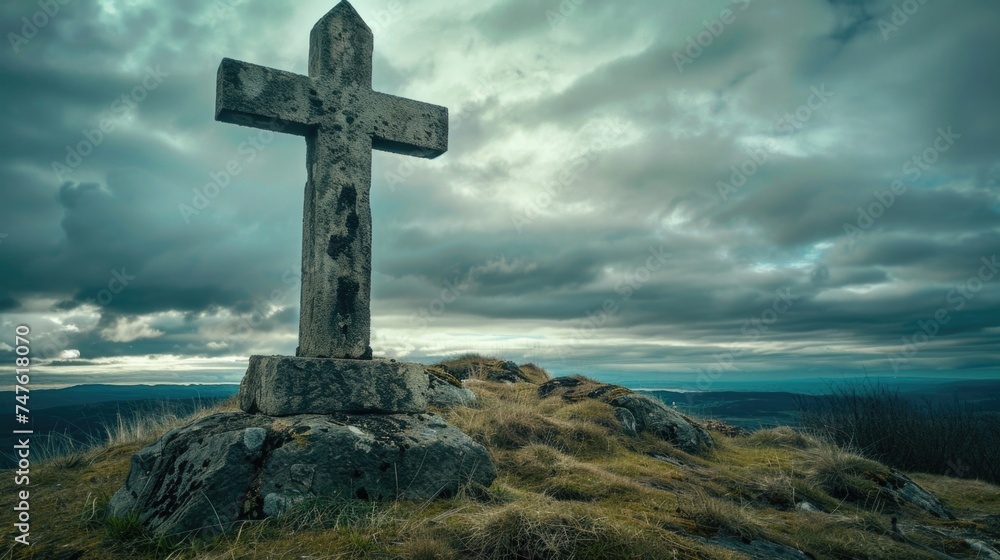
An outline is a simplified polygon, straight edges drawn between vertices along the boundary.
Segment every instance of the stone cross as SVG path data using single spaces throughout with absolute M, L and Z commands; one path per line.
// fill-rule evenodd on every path
M 370 296 L 372 232 L 370 200 L 372 149 L 427 158 L 437 157 L 448 149 L 448 112 L 446 108 L 372 91 L 373 33 L 348 1 L 343 0 L 313 26 L 310 37 L 308 77 L 226 58 L 218 68 L 216 120 L 306 137 L 308 178 L 305 191 L 302 258 L 302 289 L 297 357 L 370 359 Z

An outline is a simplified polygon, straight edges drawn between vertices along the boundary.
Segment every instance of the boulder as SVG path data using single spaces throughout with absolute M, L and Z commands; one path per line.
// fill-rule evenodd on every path
M 241 521 L 277 515 L 301 501 L 310 499 L 421 500 L 455 495 L 466 484 L 490 485 L 497 474 L 486 449 L 434 414 L 369 415 L 297 415 L 278 418 L 237 412 L 215 414 L 167 433 L 159 441 L 133 455 L 129 477 L 109 503 L 109 515 L 120 517 L 133 515 L 156 536 L 170 535 L 183 537 L 224 532 Z
M 650 432 L 662 439 L 689 453 L 695 453 L 714 446 L 714 441 L 709 433 L 690 419 L 659 401 L 645 395 L 634 393 L 616 397 L 609 400 L 609 404 L 615 407 L 623 408 L 629 411 L 635 419 L 637 432 Z
M 541 385 L 538 391 L 542 398 L 557 396 L 570 401 L 576 401 L 587 398 L 599 400 L 615 408 L 615 415 L 619 420 L 625 433 L 630 435 L 645 432 L 649 432 L 689 453 L 695 453 L 714 447 L 714 441 L 708 431 L 687 417 L 660 401 L 620 386 L 602 383 L 579 376 L 555 378 Z
M 426 399 L 429 405 L 441 408 L 448 408 L 458 406 L 473 407 L 478 404 L 476 395 L 459 381 L 452 376 L 432 366 L 425 369 L 429 380 L 429 386 Z

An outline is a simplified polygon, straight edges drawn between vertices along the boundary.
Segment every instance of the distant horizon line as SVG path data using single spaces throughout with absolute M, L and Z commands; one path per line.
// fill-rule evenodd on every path
M 587 376 L 605 383 L 619 384 L 635 391 L 667 391 L 679 393 L 705 393 L 732 390 L 734 385 L 751 385 L 766 386 L 778 382 L 794 382 L 798 385 L 835 384 L 846 381 L 863 381 L 867 379 L 883 381 L 893 379 L 900 383 L 954 382 L 973 381 L 1000 382 L 1000 373 L 978 371 L 970 375 L 966 370 L 958 370 L 949 373 L 937 371 L 913 372 L 906 375 L 882 374 L 876 372 L 833 375 L 827 373 L 815 375 L 787 372 L 735 372 L 708 382 L 699 382 L 695 373 L 666 372 L 648 373 L 621 373 L 615 372 L 593 373 Z M 240 381 L 175 382 L 150 380 L 138 382 L 121 382 L 107 381 L 74 383 L 36 384 L 35 391 L 48 391 L 87 387 L 239 387 Z M 670 376 L 659 380 L 648 379 L 650 375 Z M 769 388 L 763 392 L 781 392 L 781 389 Z M 797 392 L 796 388 L 790 387 L 784 392 Z M 702 385 L 696 388 L 689 386 L 693 384 Z

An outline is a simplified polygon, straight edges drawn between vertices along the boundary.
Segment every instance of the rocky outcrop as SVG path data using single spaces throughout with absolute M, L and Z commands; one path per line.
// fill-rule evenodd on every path
M 908 503 L 932 514 L 941 519 L 954 520 L 955 516 L 932 494 L 920 486 L 904 474 L 893 469 L 889 477 L 882 477 L 874 476 L 875 481 L 880 483 L 894 498 L 899 503 Z
M 622 408 L 629 411 L 635 419 L 637 432 L 650 432 L 662 439 L 689 453 L 696 453 L 708 448 L 714 447 L 714 441 L 706 430 L 687 417 L 659 401 L 647 396 L 634 393 L 627 395 L 622 395 L 609 399 L 608 404 L 618 408 Z
M 600 383 L 583 377 L 576 376 L 555 378 L 541 385 L 538 391 L 542 398 L 558 396 L 566 400 L 573 401 L 590 398 L 603 402 L 612 406 L 624 432 L 631 435 L 645 432 L 649 432 L 689 453 L 695 453 L 714 447 L 714 441 L 708 431 L 687 417 L 657 400 L 620 386 Z
M 710 539 L 699 539 L 704 542 L 713 544 L 741 554 L 753 560 L 810 560 L 814 557 L 794 548 L 762 539 L 748 540 L 731 537 L 719 537 Z
M 549 379 L 548 373 L 533 364 L 518 366 L 515 362 L 479 356 L 466 356 L 434 364 L 431 368 L 440 370 L 458 380 L 477 379 L 501 383 L 518 383 L 522 382 L 535 383 L 543 383 Z
M 705 422 L 704 426 L 707 430 L 716 432 L 731 437 L 745 437 L 751 435 L 750 431 L 744 428 L 716 420 L 709 420 Z
M 490 485 L 497 474 L 486 449 L 434 414 L 373 415 L 298 415 L 279 418 L 235 412 L 212 415 L 173 431 L 132 457 L 132 468 L 124 485 L 113 497 L 109 505 L 110 516 L 138 515 L 140 521 L 155 535 L 190 536 L 223 532 L 239 521 L 277 515 L 301 501 L 315 498 L 376 500 L 425 499 L 453 496 L 466 484 Z
M 478 402 L 475 394 L 454 377 L 435 367 L 431 366 L 425 369 L 429 383 L 426 398 L 429 405 L 441 408 L 449 408 L 457 406 L 474 407 Z

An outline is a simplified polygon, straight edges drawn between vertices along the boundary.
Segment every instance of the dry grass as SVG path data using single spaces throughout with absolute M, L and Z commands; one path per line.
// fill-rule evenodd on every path
M 953 510 L 956 515 L 974 518 L 989 516 L 995 518 L 995 522 L 1000 523 L 1000 486 L 977 480 L 969 480 L 938 476 L 920 473 L 912 473 L 911 478 L 920 485 L 934 494 Z
M 468 353 L 437 363 L 429 368 L 443 372 L 448 369 L 460 378 L 481 381 L 489 381 L 492 374 L 506 371 L 511 363 L 498 357 L 486 356 L 474 353 Z M 538 385 L 550 379 L 548 372 L 536 365 L 531 363 L 517 366 L 517 376 L 519 381 L 530 383 Z
M 807 450 L 801 457 L 799 464 L 813 485 L 823 490 L 832 497 L 869 504 L 873 510 L 880 511 L 886 506 L 884 492 L 876 481 L 879 478 L 886 479 L 889 475 L 889 470 L 880 464 L 831 444 Z
M 758 430 L 748 437 L 747 442 L 751 445 L 763 447 L 788 447 L 798 449 L 807 449 L 819 446 L 820 442 L 815 438 L 802 433 L 790 427 L 783 426 L 770 429 Z
M 621 428 L 621 424 L 615 415 L 613 407 L 605 403 L 594 400 L 586 400 L 569 404 L 556 410 L 553 414 L 553 417 L 564 420 L 581 422 L 595 424 L 602 427 L 616 430 Z
M 401 545 L 399 551 L 400 555 L 407 560 L 458 560 L 458 553 L 452 546 L 448 540 L 440 537 L 426 536 L 419 536 Z
M 190 415 L 180 416 L 173 410 L 168 407 L 164 407 L 159 412 L 127 419 L 120 413 L 116 416 L 116 422 L 105 426 L 106 436 L 106 445 L 110 447 L 136 444 L 147 445 L 159 438 L 164 433 L 210 415 L 218 413 L 238 410 L 237 402 L 234 397 L 214 406 L 200 409 Z
M 466 518 L 466 524 L 460 537 L 465 548 L 479 558 L 515 558 L 538 559 L 574 557 L 580 551 L 608 541 L 613 536 L 613 531 L 603 520 L 581 515 L 575 515 L 564 508 L 542 503 L 517 503 L 494 509 Z
M 714 536 L 720 533 L 752 541 L 765 535 L 767 531 L 757 515 L 746 502 L 739 504 L 727 498 L 711 496 L 701 488 L 695 488 L 690 494 L 684 497 L 682 505 L 677 509 L 682 518 L 695 522 L 691 530 L 708 536 Z
M 52 558 L 82 550 L 84 559 L 338 559 L 397 558 L 418 560 L 480 558 L 489 560 L 622 558 L 739 559 L 747 557 L 712 544 L 711 539 L 723 537 L 740 541 L 766 540 L 803 549 L 818 558 L 919 559 L 934 557 L 891 538 L 886 504 L 876 481 L 889 472 L 881 464 L 787 428 L 760 431 L 749 437 L 732 438 L 716 435 L 717 449 L 702 457 L 690 456 L 647 434 L 634 438 L 623 435 L 610 406 L 591 400 L 538 399 L 536 384 L 506 384 L 472 379 L 464 383 L 479 396 L 479 408 L 458 408 L 445 412 L 446 419 L 488 447 L 498 467 L 499 479 L 489 488 L 472 488 L 456 498 L 432 502 L 308 502 L 278 518 L 245 524 L 239 532 L 207 541 L 181 543 L 148 538 L 134 520 L 106 518 L 106 503 L 127 475 L 130 455 L 169 429 L 189 420 L 172 418 L 113 426 L 109 445 L 53 458 L 32 473 L 32 486 L 45 489 L 33 500 L 32 553 L 36 558 Z M 913 478 L 939 495 L 960 514 L 982 517 L 976 522 L 941 522 L 908 510 L 907 522 L 974 532 L 984 540 L 1000 538 L 988 523 L 1000 513 L 1000 488 L 985 483 L 916 474 Z M 961 550 L 947 538 L 930 535 L 920 542 L 963 558 Z M 794 507 L 805 499 L 827 513 L 807 513 Z M 13 495 L 13 477 L 1 477 L 0 494 Z M 28 552 L 11 546 L 1 558 L 22 558 Z
M 602 560 L 612 558 L 644 559 L 693 558 L 734 560 L 741 557 L 733 553 L 701 544 L 654 525 L 630 523 L 620 516 L 609 516 L 585 506 L 571 506 L 543 499 L 529 498 L 516 503 L 471 514 L 457 520 L 451 529 L 454 538 L 459 542 L 467 557 L 488 560 L 537 560 L 584 559 Z
M 527 382 L 539 385 L 551 379 L 551 377 L 547 371 L 540 367 L 532 363 L 519 365 L 519 368 L 522 374 L 525 378 Z

